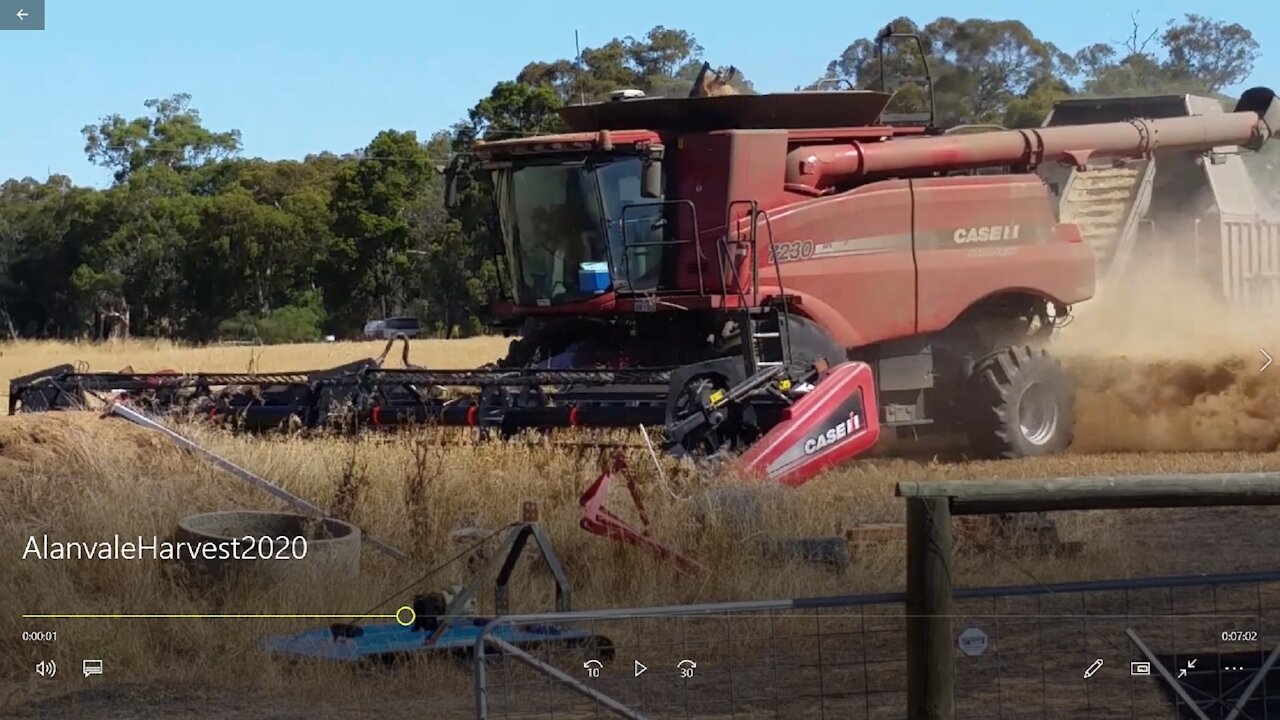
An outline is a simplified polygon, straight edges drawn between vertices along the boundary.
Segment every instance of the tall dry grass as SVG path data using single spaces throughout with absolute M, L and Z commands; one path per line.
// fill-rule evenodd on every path
M 450 531 L 472 523 L 491 531 L 518 519 L 522 501 L 534 500 L 574 587 L 576 605 L 590 607 L 800 596 L 897 589 L 901 585 L 902 547 L 892 546 L 855 556 L 853 568 L 840 574 L 802 563 L 764 560 L 754 551 L 756 538 L 832 535 L 861 522 L 896 522 L 902 513 L 891 489 L 897 480 L 1071 474 L 1114 470 L 1116 457 L 1065 457 L 1046 462 L 948 464 L 885 460 L 861 464 L 794 491 L 760 487 L 750 490 L 763 510 L 754 525 L 715 500 L 725 481 L 667 463 L 662 479 L 641 453 L 631 458 L 657 536 L 684 549 L 710 570 L 701 577 L 681 577 L 646 553 L 580 531 L 577 498 L 597 468 L 597 454 L 530 443 L 499 444 L 438 443 L 433 431 L 355 439 L 268 439 L 233 437 L 202 428 L 184 428 L 189 435 L 322 507 L 341 497 L 353 464 L 367 474 L 348 510 L 353 523 L 414 555 L 406 564 L 366 551 L 360 581 L 303 587 L 246 587 L 227 597 L 207 596 L 175 585 L 162 565 L 149 561 L 18 561 L 28 536 L 46 534 L 61 540 L 108 540 L 115 534 L 165 537 L 184 515 L 216 510 L 277 508 L 278 504 L 233 478 L 203 465 L 146 430 L 87 414 L 51 414 L 0 421 L 0 457 L 4 457 L 0 536 L 7 590 L 0 598 L 0 654 L 24 658 L 11 666 L 24 670 L 39 649 L 18 641 L 20 628 L 53 627 L 60 629 L 59 656 L 103 655 L 118 678 L 249 678 L 249 684 L 282 689 L 314 676 L 316 689 L 334 683 L 334 676 L 315 669 L 299 675 L 255 650 L 257 637 L 323 624 L 316 621 L 190 620 L 14 622 L 23 612 L 98 613 L 358 613 L 388 599 L 381 612 L 392 612 L 411 597 L 390 594 L 458 550 Z M 1060 523 L 1067 539 L 1088 540 L 1084 556 L 1073 560 L 1020 562 L 983 554 L 963 555 L 958 571 L 966 582 L 1035 582 L 1079 576 L 1082 566 L 1099 576 L 1144 570 L 1150 557 L 1116 556 L 1107 525 L 1075 516 Z M 1223 454 L 1148 457 L 1141 469 L 1257 469 L 1269 462 Z M 514 586 L 515 610 L 550 609 L 550 579 L 529 560 Z M 467 569 L 460 562 L 429 578 L 422 590 L 466 581 Z M 623 511 L 622 488 L 609 504 Z
M 1038 461 L 953 463 L 927 459 L 872 459 L 834 471 L 798 489 L 745 488 L 759 516 L 723 502 L 727 480 L 664 460 L 661 474 L 644 452 L 628 451 L 644 500 L 654 519 L 653 535 L 696 557 L 710 571 L 685 578 L 641 550 L 609 542 L 579 530 L 578 496 L 600 468 L 600 452 L 528 441 L 478 444 L 465 433 L 426 430 L 359 438 L 243 437 L 196 426 L 182 430 L 207 446 L 412 554 L 411 561 L 399 564 L 367 551 L 360 580 L 307 587 L 241 587 L 237 593 L 218 597 L 189 592 L 153 562 L 41 562 L 19 560 L 28 536 L 46 533 L 65 540 L 109 539 L 113 535 L 167 535 L 182 516 L 211 510 L 279 508 L 270 498 L 180 452 L 161 438 L 117 419 L 71 414 L 0 418 L 0 598 L 0 656 L 0 676 L 21 677 L 45 649 L 19 640 L 20 629 L 56 628 L 59 657 L 103 656 L 116 678 L 151 682 L 187 680 L 283 692 L 375 694 L 416 678 L 437 700 L 465 693 L 465 675 L 419 666 L 394 679 L 368 677 L 354 684 L 344 669 L 287 667 L 256 650 L 257 637 L 323 624 L 314 621 L 190 620 L 20 622 L 21 612 L 307 613 L 363 612 L 386 598 L 385 613 L 411 598 L 390 593 L 460 549 L 450 533 L 467 524 L 492 531 L 518 519 L 522 501 L 533 500 L 570 578 L 579 608 L 892 590 L 902 586 L 903 547 L 891 544 L 855 554 L 852 568 L 841 574 L 793 561 L 763 560 L 755 550 L 761 537 L 835 536 L 860 523 L 900 522 L 902 508 L 891 492 L 896 481 L 1279 469 L 1280 374 L 1258 376 L 1252 365 L 1258 333 L 1276 332 L 1256 317 L 1211 344 L 1195 341 L 1195 328 L 1226 328 L 1209 316 L 1177 324 L 1164 294 L 1161 303 L 1134 301 L 1078 318 L 1058 346 L 1080 385 L 1078 443 L 1073 453 Z M 1072 513 L 1057 518 L 1063 538 L 1086 543 L 1081 557 L 1015 559 L 964 535 L 956 579 L 960 584 L 1021 583 L 1148 573 L 1222 570 L 1226 563 L 1276 562 L 1275 514 Z M 0 345 L 0 379 L 65 362 L 84 362 L 93 370 L 295 370 L 327 367 L 379 354 L 383 343 L 335 343 L 296 346 L 191 348 L 146 341 L 109 345 L 32 342 Z M 412 361 L 433 367 L 471 367 L 502 355 L 504 339 L 414 342 Z M 527 561 L 514 589 L 515 610 L 550 608 L 549 577 Z M 426 579 L 423 590 L 466 581 L 466 566 L 457 563 Z M 13 691 L 12 702 L 48 693 L 48 687 L 22 683 Z M 630 519 L 624 490 L 619 487 L 608 504 Z M 1270 530 L 1241 534 L 1224 531 L 1252 522 Z

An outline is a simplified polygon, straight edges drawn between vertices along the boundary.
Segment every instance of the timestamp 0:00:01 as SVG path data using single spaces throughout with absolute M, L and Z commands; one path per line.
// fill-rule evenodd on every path
M 1259 634 L 1255 631 L 1250 631 L 1229 630 L 1221 632 L 1221 642 L 1257 642 Z

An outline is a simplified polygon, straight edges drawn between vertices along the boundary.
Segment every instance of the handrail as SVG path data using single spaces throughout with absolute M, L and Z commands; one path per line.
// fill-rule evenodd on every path
M 696 207 L 691 199 L 658 200 L 638 203 L 629 203 L 623 206 L 619 215 L 620 234 L 622 243 L 622 260 L 624 267 L 623 271 L 629 288 L 633 285 L 630 271 L 630 249 L 638 247 L 665 246 L 676 246 L 693 243 L 695 247 L 696 265 L 700 296 L 706 295 L 703 267 L 703 256 L 700 245 L 701 236 Z M 627 211 L 633 208 L 664 206 L 669 205 L 688 205 L 691 214 L 693 240 L 683 239 L 638 242 L 632 243 L 628 241 L 626 233 L 627 225 L 626 219 Z
M 780 331 L 780 339 L 783 343 L 784 360 L 790 364 L 792 357 L 792 349 L 789 332 L 790 328 L 789 321 L 789 303 L 783 282 L 781 270 L 774 243 L 770 217 L 766 209 L 759 212 L 764 219 L 769 250 L 769 256 L 773 264 L 781 302 L 781 321 L 786 328 Z
M 734 283 L 742 306 L 754 305 L 758 298 L 758 292 L 753 292 L 752 302 L 748 303 L 746 292 L 742 286 L 740 274 L 729 251 L 729 244 L 738 245 L 745 244 L 747 248 L 748 267 L 752 269 L 753 289 L 757 287 L 756 274 L 754 270 L 756 235 L 756 216 L 758 212 L 758 202 L 754 200 L 733 200 L 728 203 L 726 210 L 725 233 L 720 239 L 720 246 L 724 256 L 730 262 Z M 747 241 L 737 240 L 729 241 L 730 228 L 737 225 L 733 219 L 733 208 L 740 204 L 747 205 L 750 222 Z M 724 276 L 722 271 L 720 282 L 724 283 Z M 727 295 L 722 287 L 722 294 Z

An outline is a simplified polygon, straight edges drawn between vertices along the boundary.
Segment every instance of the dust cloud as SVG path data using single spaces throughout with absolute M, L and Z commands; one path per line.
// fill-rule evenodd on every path
M 1215 295 L 1212 283 L 1194 276 L 1193 263 L 1132 258 L 1120 282 L 1103 283 L 1095 298 L 1076 307 L 1071 322 L 1058 333 L 1053 350 L 1075 379 L 1077 390 L 1075 452 L 1198 451 L 1241 451 L 1270 452 L 1280 450 L 1280 361 L 1260 374 L 1266 359 L 1258 348 L 1265 348 L 1280 360 L 1280 308 L 1229 306 Z

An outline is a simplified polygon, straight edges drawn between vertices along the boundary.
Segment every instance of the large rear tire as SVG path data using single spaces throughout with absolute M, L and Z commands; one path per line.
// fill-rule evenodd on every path
M 1074 389 L 1070 379 L 1059 363 L 1044 350 L 1023 346 L 1000 349 L 976 363 L 968 383 L 967 404 L 970 410 L 967 425 L 971 452 L 982 458 L 1015 458 L 1053 455 L 1069 448 L 1074 436 Z

